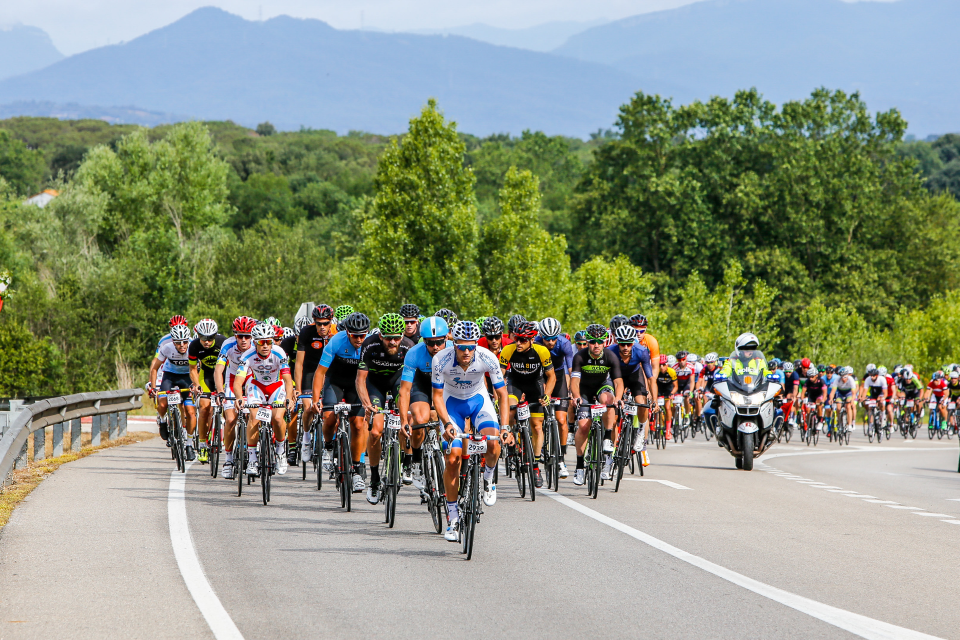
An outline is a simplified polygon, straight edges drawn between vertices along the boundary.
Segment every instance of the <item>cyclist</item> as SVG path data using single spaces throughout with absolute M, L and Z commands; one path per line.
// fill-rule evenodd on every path
M 211 396 L 216 390 L 214 372 L 225 337 L 219 333 L 217 323 L 211 319 L 203 319 L 195 325 L 194 330 L 198 337 L 191 342 L 188 348 L 188 358 L 190 366 L 191 389 L 200 394 L 198 401 L 198 412 L 199 444 L 198 459 L 201 463 L 208 462 L 209 446 L 207 441 L 211 424 L 212 414 Z
M 863 384 L 861 394 L 861 400 L 871 399 L 879 403 L 882 408 L 885 403 L 889 411 L 891 403 L 887 403 L 887 380 L 886 376 L 882 375 L 876 367 L 867 369 Z M 890 424 L 893 424 L 892 412 L 889 415 Z
M 649 351 L 646 347 L 637 342 L 636 330 L 628 324 L 622 324 L 615 330 L 614 335 L 617 345 L 606 348 L 620 358 L 621 374 L 624 380 L 625 394 L 628 390 L 635 403 L 644 403 L 649 393 L 648 388 L 648 381 L 653 378 L 652 368 Z M 645 431 L 648 420 L 648 409 L 640 407 L 637 412 L 637 423 L 638 427 L 635 440 L 632 446 L 635 451 L 642 453 L 642 459 L 646 462 L 645 441 Z
M 806 372 L 807 380 L 804 390 L 807 402 L 811 403 L 815 403 L 815 410 L 818 417 L 822 419 L 824 415 L 824 404 L 826 400 L 828 392 L 828 388 L 819 370 L 811 366 Z
M 337 333 L 340 329 L 340 325 L 344 319 L 355 312 L 355 309 L 349 305 L 338 305 L 334 312 L 334 321 L 331 330 L 331 337 Z
M 348 413 L 350 425 L 350 449 L 352 454 L 353 476 L 353 493 L 362 493 L 366 487 L 361 459 L 365 449 L 367 433 L 364 427 L 363 410 L 356 388 L 356 381 L 360 358 L 360 349 L 367 336 L 370 325 L 369 319 L 364 313 L 354 312 L 344 318 L 340 323 L 341 332 L 335 335 L 324 349 L 314 374 L 312 396 L 319 401 L 311 406 L 313 414 L 325 409 L 322 428 L 325 445 L 322 462 L 324 470 L 331 470 L 334 441 L 334 432 L 337 426 L 337 415 L 332 411 L 333 405 L 343 402 L 353 405 Z
M 659 377 L 660 361 L 660 353 L 659 344 L 656 338 L 652 335 L 647 333 L 648 323 L 646 316 L 641 314 L 636 314 L 630 318 L 630 323 L 637 331 L 639 342 L 649 350 L 654 375 L 652 376 L 655 378 Z
M 688 413 L 692 412 L 692 408 L 690 400 L 690 396 L 692 392 L 695 370 L 693 364 L 688 361 L 689 352 L 682 350 L 676 353 L 676 365 L 674 365 L 674 369 L 677 376 L 677 388 L 676 393 L 683 396 L 683 403 L 685 408 Z
M 518 314 L 514 314 L 508 321 L 507 328 L 508 333 L 508 337 L 512 342 L 515 338 L 515 328 L 518 324 L 522 322 L 526 322 L 526 318 L 523 316 Z
M 411 341 L 415 344 L 420 339 L 419 332 L 419 324 L 420 310 L 417 305 L 408 303 L 401 306 L 399 310 L 399 315 L 403 317 L 404 323 L 404 331 L 403 336 Z
M 485 347 L 499 357 L 500 352 L 504 346 L 515 343 L 513 339 L 502 333 L 503 329 L 502 321 L 497 316 L 488 316 L 481 326 L 481 331 L 483 335 L 478 342 L 478 346 Z
M 162 376 L 159 380 L 159 391 L 166 392 L 173 388 L 179 388 L 185 411 L 185 426 L 190 436 L 192 436 L 195 422 L 195 412 L 193 403 L 189 396 L 192 384 L 190 373 L 188 350 L 191 339 L 190 329 L 186 325 L 176 324 L 169 329 L 170 340 L 161 340 L 151 365 L 148 380 L 156 380 L 162 366 Z M 169 435 L 166 418 L 168 403 L 166 397 L 160 397 L 157 401 L 158 427 L 161 438 L 168 442 Z M 186 460 L 193 460 L 195 456 L 193 449 L 192 438 L 188 438 L 186 444 Z M 154 386 L 148 382 L 147 388 L 152 396 L 156 393 Z
M 501 442 L 510 446 L 514 442 L 509 430 L 509 399 L 498 361 L 491 351 L 477 345 L 481 329 L 472 321 L 462 321 L 454 329 L 454 345 L 446 347 L 433 358 L 432 375 L 433 398 L 439 420 L 444 426 L 445 449 L 447 453 L 444 480 L 447 499 L 448 525 L 444 539 L 457 542 L 458 507 L 456 499 L 459 487 L 459 479 L 463 450 L 463 440 L 458 436 L 465 431 L 465 420 L 469 418 L 472 432 L 490 436 L 499 435 L 500 441 L 489 441 L 484 459 L 483 482 L 483 501 L 488 507 L 496 503 L 496 487 L 493 476 L 501 450 Z M 488 374 L 499 399 L 499 420 L 486 390 L 485 378 Z
M 499 357 L 499 362 L 507 387 L 511 409 L 510 416 L 511 424 L 516 423 L 516 412 L 515 408 L 522 398 L 529 403 L 531 435 L 534 457 L 534 480 L 536 488 L 541 488 L 543 484 L 540 466 L 542 460 L 544 407 L 548 404 L 557 380 L 550 352 L 545 346 L 532 342 L 538 333 L 532 322 L 526 321 L 516 324 L 513 332 L 516 337 L 516 343 L 503 347 Z
M 719 357 L 716 352 L 709 352 L 703 358 L 703 368 L 699 378 L 697 387 L 698 395 L 703 397 L 697 400 L 700 405 L 705 420 L 712 430 L 716 431 L 716 411 L 712 404 L 714 396 L 713 389 L 715 382 L 714 378 L 719 371 L 719 367 L 718 363 Z
M 235 397 L 233 391 L 233 383 L 243 354 L 250 349 L 252 342 L 251 333 L 256 324 L 255 319 L 245 316 L 240 316 L 232 323 L 233 337 L 224 340 L 214 373 L 218 399 L 222 404 L 224 411 L 224 445 L 225 459 L 221 477 L 228 480 L 234 478 L 233 448 L 236 440 L 235 428 L 238 418 L 238 410 L 235 406 Z
M 960 373 L 952 368 L 954 367 L 949 367 L 947 387 L 948 402 L 956 404 L 960 399 Z M 960 426 L 955 424 L 955 418 L 952 414 L 950 417 L 950 421 L 954 427 Z
M 677 378 L 676 371 L 671 367 L 669 363 L 671 356 L 665 355 L 659 356 L 659 372 L 655 378 L 655 392 L 652 399 L 656 402 L 659 396 L 664 398 L 664 405 L 662 409 L 656 404 L 655 411 L 663 410 L 665 413 L 665 418 L 666 440 L 672 440 L 672 404 L 671 399 L 677 392 Z
M 899 373 L 896 380 L 896 387 L 906 402 L 913 401 L 912 411 L 917 417 L 919 421 L 922 410 L 920 399 L 924 386 L 917 375 L 912 372 L 908 365 L 902 368 Z
M 817 369 L 821 371 L 823 381 L 826 386 L 828 394 L 828 399 L 824 408 L 824 415 L 828 424 L 832 426 L 832 399 L 836 385 L 839 381 L 840 377 L 834 365 L 831 364 Z
M 609 326 L 609 333 L 604 348 L 608 348 L 617 344 L 614 333 L 618 327 L 629 324 L 629 320 L 624 314 L 617 314 L 610 319 Z
M 588 346 L 574 356 L 571 369 L 571 394 L 574 398 L 579 424 L 575 438 L 577 457 L 574 484 L 583 485 L 585 481 L 585 450 L 592 422 L 590 406 L 593 402 L 606 405 L 612 405 L 620 402 L 624 388 L 619 357 L 603 347 L 608 335 L 607 327 L 597 324 L 591 324 L 585 330 Z M 603 414 L 602 423 L 604 429 L 603 450 L 605 458 L 603 471 L 609 480 L 609 472 L 612 465 L 613 441 L 612 431 L 616 422 L 616 411 L 609 407 Z
M 931 379 L 926 388 L 924 399 L 925 404 L 934 398 L 937 404 L 937 409 L 940 413 L 943 426 L 948 424 L 947 406 L 944 400 L 948 385 L 943 371 L 937 371 L 932 374 Z
M 408 350 L 404 359 L 400 382 L 398 406 L 402 427 L 407 436 L 413 438 L 413 433 L 409 428 L 411 415 L 415 424 L 420 425 L 429 423 L 433 406 L 433 393 L 431 382 L 433 357 L 446 347 L 452 344 L 446 337 L 449 331 L 446 321 L 439 317 L 434 316 L 423 319 L 419 326 L 421 341 Z
M 331 339 L 335 312 L 328 304 L 321 304 L 314 307 L 311 313 L 312 322 L 304 327 L 300 332 L 297 339 L 297 347 L 294 371 L 294 378 L 297 391 L 302 397 L 304 416 L 308 415 L 313 401 L 313 380 L 315 372 L 323 353 L 324 349 Z M 304 449 L 301 456 L 305 461 L 311 457 L 312 451 L 307 450 L 310 446 L 310 435 L 306 430 L 301 439 L 301 443 Z
M 284 409 L 292 411 L 294 405 L 293 394 L 293 383 L 286 354 L 275 343 L 276 332 L 273 325 L 262 323 L 252 329 L 254 348 L 248 349 L 241 357 L 239 366 L 233 382 L 233 391 L 236 398 L 243 399 L 245 381 L 249 376 L 250 384 L 247 388 L 247 401 L 252 404 L 271 405 L 282 403 L 286 406 L 271 406 L 273 433 L 276 441 L 277 473 L 281 475 L 286 473 L 288 466 L 284 453 L 285 433 Z M 258 475 L 257 445 L 259 441 L 259 421 L 255 410 L 248 414 L 247 429 L 247 439 L 249 462 L 246 471 L 247 475 Z
M 370 467 L 370 482 L 367 488 L 367 502 L 377 505 L 380 480 L 379 469 L 381 454 L 381 437 L 384 427 L 384 415 L 377 411 L 385 407 L 387 394 L 398 400 L 401 372 L 407 352 L 414 347 L 414 343 L 404 336 L 405 326 L 403 315 L 395 313 L 386 313 L 378 321 L 379 333 L 367 337 L 362 344 L 355 386 L 361 403 L 371 424 L 366 451 Z M 414 444 L 414 450 L 408 454 L 410 444 L 405 444 L 402 464 L 404 485 L 412 483 L 411 462 L 416 464 L 419 479 L 419 466 L 422 461 L 422 453 L 419 447 L 423 438 L 423 430 L 418 430 L 415 436 L 421 441 Z
M 552 398 L 565 398 L 569 396 L 569 376 L 575 351 L 568 337 L 563 334 L 560 322 L 554 318 L 547 317 L 540 322 L 540 331 L 535 343 L 546 347 L 550 352 L 556 378 L 556 383 L 551 394 Z M 559 429 L 561 458 L 559 465 L 559 478 L 567 478 L 569 474 L 564 461 L 567 450 L 569 433 L 568 420 L 569 400 L 563 399 L 557 407 L 555 415 Z
M 841 400 L 847 415 L 847 430 L 852 432 L 856 413 L 856 409 L 855 400 L 857 396 L 858 383 L 854 375 L 853 368 L 848 366 L 841 368 L 836 384 L 830 389 L 830 394 L 828 402 L 832 405 L 836 399 Z
M 434 315 L 443 319 L 447 324 L 451 333 L 447 338 L 452 338 L 452 333 L 458 321 L 458 317 L 456 313 L 449 309 L 445 308 L 440 308 Z
M 587 342 L 586 335 L 585 331 L 581 330 L 576 332 L 573 339 L 574 345 L 574 353 L 580 350 L 587 348 Z

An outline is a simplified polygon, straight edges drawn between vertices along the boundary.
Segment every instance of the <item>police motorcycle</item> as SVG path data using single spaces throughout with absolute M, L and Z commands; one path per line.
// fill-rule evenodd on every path
M 782 400 L 782 386 L 775 375 L 763 375 L 766 369 L 764 356 L 758 349 L 737 350 L 730 356 L 731 366 L 728 373 L 718 373 L 715 377 L 714 390 L 718 425 L 716 425 L 719 443 L 735 457 L 737 469 L 753 470 L 755 456 L 759 457 L 775 442 L 783 421 L 782 412 L 778 411 Z

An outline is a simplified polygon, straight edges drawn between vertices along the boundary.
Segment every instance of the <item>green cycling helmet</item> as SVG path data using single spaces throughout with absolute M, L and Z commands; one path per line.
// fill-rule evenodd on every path
M 351 314 L 355 312 L 354 308 L 349 305 L 340 305 L 335 309 L 334 316 L 338 323 Z
M 478 326 L 482 327 L 486 318 L 485 316 L 479 316 L 481 317 L 477 317 L 474 321 Z
M 404 317 L 396 313 L 388 313 L 381 316 L 379 320 L 378 325 L 381 335 L 390 336 L 398 336 L 403 334 L 405 326 Z

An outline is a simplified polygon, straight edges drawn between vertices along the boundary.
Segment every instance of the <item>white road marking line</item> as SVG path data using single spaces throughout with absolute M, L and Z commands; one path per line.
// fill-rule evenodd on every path
M 658 479 L 636 478 L 623 478 L 623 480 L 631 481 L 644 482 L 652 482 L 659 483 L 672 488 L 680 490 L 692 490 L 692 489 L 683 485 L 670 481 Z
M 842 495 L 845 497 L 850 497 L 868 499 L 874 499 L 877 497 L 864 494 L 852 493 L 846 493 Z
M 956 501 L 960 502 L 960 498 L 957 498 L 953 499 L 946 499 L 949 501 Z
M 947 514 L 942 514 L 926 512 L 916 512 L 912 514 L 914 515 L 930 517 L 950 518 L 954 516 Z
M 922 510 L 921 508 L 916 508 L 908 506 L 896 505 L 882 505 L 888 508 L 904 510 L 911 510 L 915 511 Z
M 842 490 L 842 488 L 840 487 L 830 485 L 826 485 L 824 486 L 819 486 L 815 488 L 817 488 L 827 490 Z
M 845 494 L 855 494 L 858 492 L 848 490 L 840 489 L 833 489 L 828 491 L 828 492 Z
M 243 637 L 218 598 L 205 576 L 190 535 L 185 504 L 185 485 L 186 473 L 172 471 L 168 494 L 168 517 L 171 542 L 180 572 L 192 597 L 217 640 L 243 640 Z M 192 463 L 187 464 L 188 471 Z
M 844 630 L 869 640 L 930 640 L 936 637 L 877 620 L 815 601 L 766 584 L 738 573 L 675 547 L 657 538 L 633 528 L 570 499 L 550 491 L 542 491 L 549 497 L 574 510 L 611 527 L 671 556 L 766 598 Z
M 960 525 L 960 520 L 942 520 L 941 522 L 953 524 Z
M 878 499 L 875 499 L 871 500 L 865 500 L 865 502 L 877 504 L 899 504 L 894 501 L 882 500 Z

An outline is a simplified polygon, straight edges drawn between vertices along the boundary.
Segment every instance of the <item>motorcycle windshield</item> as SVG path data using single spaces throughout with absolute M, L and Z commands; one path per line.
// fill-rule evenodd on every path
M 765 375 L 768 370 L 764 355 L 758 349 L 748 351 L 737 351 L 731 354 L 729 361 L 731 366 L 731 370 L 728 379 L 729 384 L 746 394 L 752 393 L 766 382 Z

